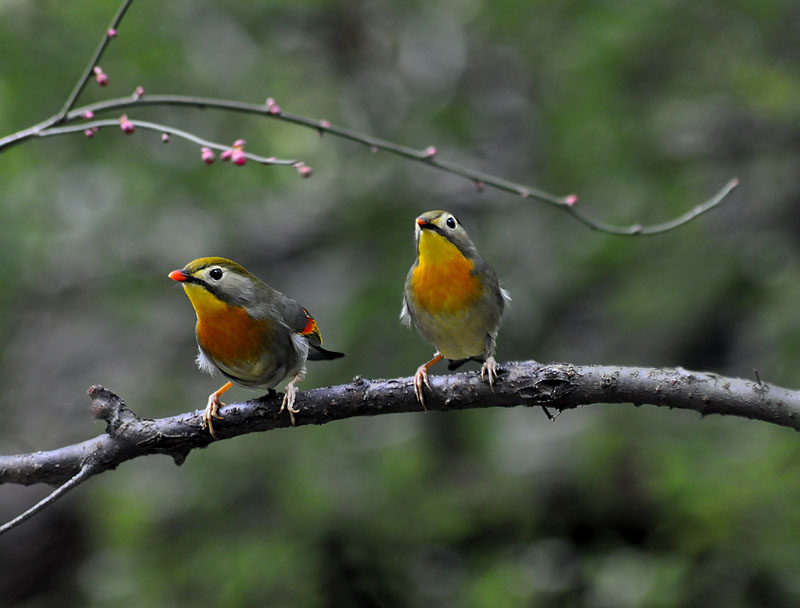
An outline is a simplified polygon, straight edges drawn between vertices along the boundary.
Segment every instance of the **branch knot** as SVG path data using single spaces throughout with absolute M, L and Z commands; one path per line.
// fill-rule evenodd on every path
M 106 431 L 109 435 L 113 436 L 122 424 L 138 418 L 135 413 L 127 408 L 123 399 L 99 384 L 95 384 L 90 387 L 87 392 L 92 400 L 91 408 L 93 416 L 97 419 L 105 420 L 107 424 Z

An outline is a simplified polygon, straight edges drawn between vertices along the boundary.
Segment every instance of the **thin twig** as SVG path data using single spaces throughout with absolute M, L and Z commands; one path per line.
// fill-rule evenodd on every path
M 626 227 L 616 227 L 588 217 L 581 212 L 574 206 L 564 206 L 563 208 L 572 215 L 593 229 L 603 232 L 624 236 L 634 236 L 639 235 L 644 236 L 660 234 L 674 229 L 689 222 L 719 205 L 739 183 L 738 177 L 728 181 L 714 196 L 680 216 L 664 223 L 647 226 L 636 224 Z
M 738 180 L 734 178 L 708 200 L 673 220 L 650 226 L 635 224 L 628 226 L 615 226 L 593 218 L 577 208 L 578 198 L 574 195 L 560 197 L 547 192 L 462 166 L 439 157 L 435 147 L 429 146 L 423 149 L 416 149 L 335 125 L 325 120 L 319 120 L 283 111 L 270 100 L 260 105 L 221 99 L 175 95 L 145 95 L 107 100 L 73 109 L 74 104 L 89 79 L 96 64 L 110 40 L 109 29 L 116 29 L 133 0 L 123 0 L 86 69 L 59 113 L 33 126 L 0 139 L 0 151 L 33 137 L 71 133 L 87 128 L 86 123 L 80 128 L 65 130 L 53 129 L 54 125 L 75 121 L 91 112 L 96 113 L 136 106 L 158 106 L 171 105 L 210 108 L 255 114 L 313 129 L 321 135 L 326 133 L 365 145 L 372 151 L 383 150 L 402 157 L 424 163 L 440 170 L 469 179 L 482 189 L 486 186 L 516 194 L 524 198 L 533 198 L 559 207 L 592 229 L 606 233 L 624 236 L 653 235 L 669 231 L 691 221 L 719 205 L 738 184 Z M 196 142 L 205 141 L 186 132 L 160 125 L 159 129 Z M 266 164 L 291 164 L 293 161 L 280 161 L 249 155 L 254 161 Z M 205 146 L 225 150 L 224 145 L 205 142 Z M 138 122 L 142 125 L 156 123 Z M 310 171 L 302 174 L 308 176 Z
M 95 467 L 90 464 L 84 464 L 82 468 L 71 478 L 33 506 L 18 516 L 11 520 L 0 526 L 0 535 L 5 533 L 16 527 L 34 515 L 53 503 L 71 490 L 93 475 L 95 471 Z
M 201 146 L 221 151 L 232 150 L 231 146 L 207 140 L 188 132 L 164 124 L 134 119 L 128 119 L 133 126 L 162 133 L 167 133 L 194 143 Z M 47 137 L 71 134 L 97 128 L 111 127 L 119 129 L 120 125 L 120 120 L 103 119 L 101 120 L 94 120 L 81 124 L 47 128 L 36 133 L 36 137 Z M 244 155 L 252 161 L 267 165 L 278 165 L 293 166 L 297 164 L 298 160 L 289 160 L 272 157 L 265 157 L 243 151 Z
M 367 146 L 371 150 L 383 150 L 402 157 L 420 162 L 449 173 L 463 177 L 477 183 L 526 198 L 532 198 L 559 207 L 592 229 L 602 232 L 622 236 L 646 236 L 664 233 L 689 222 L 718 206 L 740 182 L 737 178 L 731 179 L 709 199 L 673 220 L 650 226 L 635 224 L 628 226 L 615 226 L 593 218 L 579 209 L 575 195 L 560 197 L 536 188 L 507 180 L 459 165 L 440 157 L 433 148 L 416 149 L 334 125 L 329 122 L 283 111 L 276 113 L 268 103 L 261 105 L 222 99 L 192 96 L 148 94 L 139 98 L 120 98 L 93 103 L 75 110 L 68 115 L 67 121 L 80 118 L 87 111 L 98 113 L 134 106 L 190 106 L 202 109 L 210 108 L 252 114 L 284 121 L 315 130 L 321 134 L 326 133 Z M 4 143 L 0 139 L 0 150 Z
M 74 105 L 78 97 L 86 85 L 106 47 L 111 39 L 110 31 L 117 29 L 122 19 L 127 11 L 133 0 L 123 0 L 117 12 L 111 21 L 87 66 L 60 111 L 56 116 L 53 124 L 59 124 L 64 122 L 65 118 Z

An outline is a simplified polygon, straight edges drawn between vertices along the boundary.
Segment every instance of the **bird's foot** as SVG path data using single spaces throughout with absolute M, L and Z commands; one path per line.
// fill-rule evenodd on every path
M 228 382 L 215 392 L 214 392 L 209 395 L 207 404 L 203 416 L 203 427 L 208 429 L 209 433 L 215 439 L 219 439 L 218 438 L 213 428 L 213 419 L 215 418 L 221 420 L 225 418 L 219 414 L 219 407 L 226 405 L 220 401 L 220 396 L 232 387 L 232 382 Z
M 414 388 L 416 397 L 426 412 L 428 411 L 425 403 L 423 392 L 423 384 L 432 390 L 428 377 L 428 364 L 423 364 L 418 367 L 414 377 Z
M 429 390 L 432 390 L 428 377 L 428 369 L 444 357 L 437 351 L 431 360 L 420 366 L 417 370 L 414 377 L 414 386 L 415 394 L 426 413 L 427 409 L 425 402 L 423 392 L 423 383 L 427 386 Z
M 495 359 L 493 356 L 489 356 L 484 362 L 481 369 L 481 379 L 485 380 L 487 376 L 491 391 L 493 391 L 494 380 L 495 381 L 497 377 L 497 364 Z
M 285 408 L 289 413 L 291 425 L 295 427 L 295 419 L 294 414 L 298 414 L 300 410 L 294 407 L 295 402 L 298 391 L 296 384 L 303 379 L 303 373 L 297 373 L 294 377 L 286 386 L 281 408 L 279 414 L 283 412 Z

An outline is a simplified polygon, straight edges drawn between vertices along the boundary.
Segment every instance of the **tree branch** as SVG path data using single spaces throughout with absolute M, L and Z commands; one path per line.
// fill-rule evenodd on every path
M 184 139 L 200 146 L 221 151 L 233 151 L 232 146 L 204 139 L 191 133 L 163 124 L 140 120 L 128 120 L 127 122 L 133 127 L 164 133 Z M 40 138 L 72 134 L 89 130 L 98 130 L 102 128 L 120 128 L 120 120 L 94 120 L 81 124 L 45 128 L 35 133 L 35 136 Z M 252 161 L 267 165 L 282 165 L 294 167 L 305 166 L 301 161 L 295 160 L 279 159 L 275 157 L 264 157 L 242 150 L 242 155 Z
M 675 369 L 608 366 L 541 365 L 533 361 L 506 363 L 498 367 L 500 375 L 493 390 L 474 372 L 430 377 L 432 390 L 426 391 L 427 410 L 450 411 L 479 408 L 524 406 L 550 408 L 561 411 L 595 403 L 631 403 L 635 406 L 646 404 L 698 411 L 703 416 L 711 414 L 730 415 L 761 421 L 800 430 L 800 393 L 762 382 L 757 374 L 755 381 L 720 376 L 713 373 Z M 0 535 L 29 518 L 93 475 L 110 470 L 131 459 L 152 454 L 169 454 L 179 466 L 191 451 L 215 442 L 202 426 L 202 410 L 154 420 L 141 418 L 132 412 L 118 396 L 97 384 L 89 388 L 93 414 L 107 422 L 106 432 L 90 440 L 57 449 L 17 455 L 0 456 L 0 483 L 61 485 L 55 491 L 20 516 L 0 527 Z M 310 390 L 297 395 L 297 426 L 318 425 L 353 417 L 422 411 L 413 391 L 413 377 L 371 381 L 357 377 L 352 383 Z M 220 440 L 290 426 L 288 415 L 280 415 L 281 396 L 267 395 L 259 399 L 227 405 L 220 410 L 225 419 L 216 423 L 215 430 Z
M 71 478 L 64 483 L 51 493 L 20 515 L 0 526 L 0 535 L 16 527 L 34 515 L 53 503 L 69 491 L 96 473 L 92 464 L 87 463 Z
M 209 108 L 248 113 L 276 119 L 316 130 L 321 135 L 325 133 L 365 145 L 373 152 L 383 150 L 405 158 L 424 163 L 442 171 L 469 179 L 480 189 L 490 187 L 526 198 L 532 198 L 558 207 L 592 229 L 609 234 L 628 236 L 661 234 L 687 223 L 719 205 L 738 184 L 738 179 L 732 179 L 709 199 L 676 218 L 656 225 L 646 226 L 635 224 L 628 226 L 616 226 L 595 219 L 577 208 L 578 198 L 575 194 L 560 197 L 536 188 L 509 181 L 483 172 L 465 167 L 439 157 L 434 146 L 416 149 L 331 124 L 326 120 L 319 120 L 285 112 L 270 98 L 263 104 L 252 104 L 229 100 L 176 95 L 136 95 L 93 103 L 77 109 L 73 108 L 103 53 L 133 0 L 123 0 L 88 64 L 60 111 L 40 123 L 0 138 L 0 152 L 32 138 L 76 132 L 107 124 L 99 122 L 77 128 L 62 126 L 97 113 L 123 109 L 127 107 L 153 105 L 191 106 L 199 109 Z M 251 159 L 264 164 L 292 164 L 302 177 L 309 177 L 312 171 L 302 163 L 294 163 L 249 155 Z M 190 140 L 202 139 L 174 128 L 161 125 L 160 131 L 173 133 Z M 130 121 L 145 128 L 153 128 L 154 123 Z M 213 144 L 219 149 L 224 148 L 221 144 Z
M 715 414 L 730 415 L 767 422 L 800 430 L 800 392 L 756 381 L 725 377 L 706 372 L 693 372 L 681 369 L 604 366 L 543 365 L 529 361 L 504 363 L 500 367 L 501 374 L 493 390 L 474 372 L 429 377 L 433 390 L 425 392 L 428 410 L 449 411 L 489 407 L 540 406 L 561 411 L 595 403 L 619 403 L 646 404 L 693 410 L 703 415 Z M 89 390 L 95 415 L 105 419 L 108 425 L 106 433 L 80 443 L 52 450 L 0 457 L 0 483 L 33 484 L 37 483 L 60 484 L 71 479 L 88 464 L 92 464 L 94 474 L 115 468 L 127 460 L 151 454 L 168 454 L 180 465 L 192 449 L 205 447 L 214 441 L 202 427 L 202 410 L 154 420 L 137 417 L 116 395 L 96 384 Z M 297 426 L 318 425 L 353 417 L 423 411 L 414 396 L 413 377 L 385 380 L 354 379 L 353 383 L 310 390 L 297 395 Z M 229 404 L 220 410 L 225 419 L 214 425 L 220 440 L 290 426 L 288 415 L 279 415 L 281 399 L 278 394 L 244 402 Z
M 88 63 L 82 75 L 77 82 L 69 96 L 56 116 L 53 124 L 58 124 L 64 121 L 67 114 L 72 108 L 80 95 L 91 76 L 96 65 L 112 37 L 122 20 L 133 0 L 123 0 L 117 12 L 112 19 L 92 57 Z
M 417 149 L 334 125 L 326 120 L 320 120 L 284 111 L 270 99 L 264 104 L 255 104 L 225 99 L 165 94 L 150 94 L 110 99 L 86 105 L 69 112 L 63 122 L 68 123 L 81 119 L 86 116 L 138 106 L 186 106 L 202 109 L 212 108 L 220 110 L 252 114 L 283 121 L 315 130 L 321 135 L 326 133 L 367 146 L 373 152 L 383 150 L 401 157 L 426 164 L 444 172 L 460 176 L 470 180 L 479 187 L 490 187 L 526 198 L 532 198 L 558 207 L 592 229 L 602 232 L 622 236 L 646 236 L 664 233 L 683 225 L 718 206 L 739 183 L 737 178 L 731 179 L 709 199 L 676 218 L 656 225 L 646 226 L 635 224 L 628 226 L 615 226 L 593 218 L 579 209 L 577 196 L 571 195 L 560 197 L 536 188 L 507 180 L 442 159 L 434 146 Z M 54 122 L 52 118 L 31 128 L 0 138 L 0 150 L 30 138 L 54 134 L 63 134 L 71 131 L 50 129 Z M 92 125 L 88 124 L 74 130 L 79 132 Z M 161 130 L 170 131 L 169 127 L 161 126 Z M 290 164 L 286 163 L 263 163 L 268 164 Z

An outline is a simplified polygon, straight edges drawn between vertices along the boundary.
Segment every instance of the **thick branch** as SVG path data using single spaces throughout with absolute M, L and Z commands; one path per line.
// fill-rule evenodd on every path
M 501 375 L 493 391 L 474 372 L 430 377 L 432 389 L 425 394 L 428 410 L 444 411 L 491 407 L 540 406 L 562 410 L 595 403 L 618 403 L 647 404 L 694 410 L 704 415 L 715 414 L 732 415 L 767 422 L 800 430 L 800 393 L 760 382 L 676 369 L 598 366 L 544 365 L 530 361 L 505 363 L 501 367 Z M 61 484 L 72 478 L 90 463 L 94 474 L 116 467 L 127 460 L 150 454 L 169 454 L 180 465 L 192 449 L 204 447 L 214 441 L 201 426 L 201 410 L 154 420 L 140 418 L 127 409 L 118 397 L 98 385 L 90 389 L 95 412 L 108 421 L 107 433 L 84 442 L 49 451 L 0 457 L 0 483 L 34 484 L 38 483 Z M 406 412 L 423 413 L 415 398 L 411 378 L 372 380 L 356 378 L 352 383 L 306 391 L 297 396 L 297 425 L 321 424 L 352 417 Z M 289 426 L 288 416 L 279 415 L 280 396 L 266 396 L 260 399 L 227 405 L 221 411 L 225 418 L 214 425 L 220 439 Z

